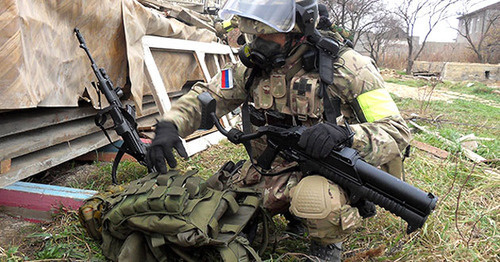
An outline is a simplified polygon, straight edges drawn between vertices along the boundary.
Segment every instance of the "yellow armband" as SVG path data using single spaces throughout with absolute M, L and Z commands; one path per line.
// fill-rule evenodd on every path
M 367 122 L 373 122 L 382 118 L 394 115 L 400 115 L 399 111 L 395 103 L 391 97 L 388 91 L 384 87 L 379 89 L 373 90 L 367 92 L 360 95 L 356 98 L 358 104 Z

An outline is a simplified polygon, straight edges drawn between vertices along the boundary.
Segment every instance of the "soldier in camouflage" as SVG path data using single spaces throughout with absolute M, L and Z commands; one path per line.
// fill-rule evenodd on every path
M 217 100 L 216 114 L 220 117 L 234 110 L 248 99 L 251 103 L 252 125 L 272 124 L 309 126 L 298 143 L 314 157 L 323 158 L 338 144 L 349 139 L 348 123 L 354 134 L 351 141 L 351 147 L 359 151 L 367 162 L 400 178 L 402 167 L 402 153 L 409 143 L 410 132 L 384 85 L 381 75 L 371 59 L 361 55 L 340 41 L 341 47 L 333 66 L 334 82 L 326 88 L 330 97 L 340 99 L 341 116 L 333 123 L 325 121 L 323 98 L 319 98 L 320 80 L 318 70 L 306 65 L 306 53 L 313 49 L 295 22 L 295 4 L 316 8 L 315 20 L 318 20 L 316 0 L 292 1 L 267 1 L 229 0 L 221 12 L 222 19 L 228 19 L 228 14 L 240 17 L 239 26 L 241 32 L 246 33 L 252 41 L 245 47 L 247 56 L 242 58 L 246 65 L 241 62 L 228 65 L 208 83 L 198 83 L 186 94 L 174 103 L 171 110 L 157 126 L 155 138 L 149 151 L 150 160 L 160 172 L 166 172 L 165 158 L 171 168 L 177 165 L 172 151 L 175 147 L 180 155 L 187 157 L 179 136 L 186 137 L 200 127 L 202 107 L 196 96 L 207 91 Z M 303 221 L 312 239 L 310 253 L 326 261 L 340 261 L 342 240 L 359 226 L 364 213 L 363 209 L 350 206 L 346 192 L 337 185 L 320 176 L 310 176 L 303 178 L 299 172 L 286 173 L 273 177 L 263 177 L 247 162 L 236 182 L 241 186 L 253 186 L 264 188 L 264 205 L 271 214 L 290 213 Z M 274 162 L 273 171 L 278 171 L 295 164 L 283 160 Z M 254 152 L 257 156 L 266 145 L 264 141 L 254 141 Z M 249 87 L 244 88 L 254 70 L 259 70 Z

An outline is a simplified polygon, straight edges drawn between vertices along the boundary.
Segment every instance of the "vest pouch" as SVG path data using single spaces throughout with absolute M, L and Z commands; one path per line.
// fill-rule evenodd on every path
M 288 106 L 287 105 L 287 98 L 285 97 L 281 97 L 283 98 L 275 98 L 275 105 L 276 111 L 286 114 L 290 114 L 291 116 L 291 112 Z
M 138 196 L 133 206 L 134 209 L 137 214 L 145 213 L 149 211 L 148 200 L 148 196 L 147 194 L 143 194 L 139 196 Z
M 271 75 L 271 82 L 270 80 L 271 90 L 272 96 L 275 98 L 281 98 L 285 96 L 286 94 L 286 82 L 285 75 L 274 74 L 276 75 Z
M 280 112 L 283 113 L 289 114 L 291 113 L 288 107 L 287 106 L 287 100 L 286 93 L 287 95 L 286 75 L 276 74 L 272 75 L 271 76 L 271 91 L 273 98 L 274 96 L 275 109 Z
M 307 98 L 305 97 L 296 96 L 297 111 L 298 119 L 301 121 L 306 121 L 307 119 L 308 114 L 309 110 L 309 102 Z
M 313 75 L 306 75 L 301 77 L 294 77 L 292 80 L 292 84 L 290 98 L 290 102 L 292 114 L 296 114 L 301 121 L 306 121 L 308 117 L 313 118 L 320 118 L 323 112 L 322 101 L 318 95 L 319 87 L 318 78 Z
M 135 195 L 129 195 L 121 204 L 120 208 L 123 215 L 125 217 L 135 214 L 134 205 L 137 198 Z
M 111 209 L 107 214 L 107 219 L 109 219 L 113 224 L 117 224 L 124 219 L 127 215 L 126 216 L 123 212 L 124 207 L 126 209 L 128 214 L 131 213 L 129 208 L 128 207 L 133 205 L 135 201 L 135 197 L 132 195 L 124 195 L 128 192 L 126 191 L 123 192 L 124 196 L 123 199 L 116 206 L 116 207 Z M 133 190 L 134 192 L 137 191 L 138 187 L 136 186 Z M 129 192 L 131 192 L 130 189 Z
M 179 171 L 175 170 L 171 170 L 166 173 L 167 174 L 162 174 L 157 177 L 156 180 L 156 184 L 158 184 L 160 186 L 169 186 L 176 177 L 180 176 L 180 175 Z
M 168 189 L 164 203 L 165 208 L 169 214 L 177 214 L 181 213 L 184 209 L 184 208 L 188 199 L 189 194 L 186 189 L 187 188 L 182 187 L 174 186 Z
M 321 88 L 318 79 L 314 79 L 312 82 L 311 91 L 308 95 L 309 103 L 309 116 L 313 118 L 321 118 L 324 110 L 323 107 L 323 99 L 319 97 L 320 89 Z
M 148 204 L 149 207 L 151 211 L 163 211 L 164 207 L 163 203 L 165 198 L 165 192 L 167 191 L 167 187 L 165 186 L 159 186 L 155 188 L 154 188 L 147 198 Z
M 175 260 L 180 254 L 175 250 L 187 250 L 182 257 L 189 261 L 206 261 L 206 252 L 208 248 L 211 254 L 218 251 L 224 261 L 245 261 L 245 259 L 260 261 L 258 256 L 238 235 L 259 209 L 260 193 L 251 189 L 234 191 L 230 189 L 222 190 L 207 188 L 204 179 L 192 176 L 197 172 L 189 171 L 172 177 L 164 176 L 160 179 L 163 185 L 158 184 L 157 176 L 141 180 L 136 183 L 131 183 L 132 189 L 114 195 L 101 198 L 96 197 L 89 199 L 79 213 L 82 223 L 93 237 L 102 238 L 103 255 L 112 260 L 136 260 L 140 257 L 145 261 L 166 261 Z M 94 219 L 96 212 L 101 213 L 102 209 L 102 224 Z M 109 208 L 102 207 L 104 203 L 109 204 Z M 136 251 L 139 256 L 129 254 Z M 232 247 L 231 251 L 223 248 Z M 144 253 L 153 254 L 154 258 Z
M 273 103 L 273 97 L 271 93 L 270 79 L 264 79 L 259 82 L 258 86 L 254 90 L 254 96 L 253 96 L 256 109 L 268 109 L 272 107 Z
M 197 197 L 202 196 L 206 193 L 207 189 L 207 184 L 204 179 L 203 179 L 199 177 L 191 177 L 186 180 L 186 182 L 184 186 L 186 189 L 188 193 L 189 197 L 189 199 L 193 199 Z

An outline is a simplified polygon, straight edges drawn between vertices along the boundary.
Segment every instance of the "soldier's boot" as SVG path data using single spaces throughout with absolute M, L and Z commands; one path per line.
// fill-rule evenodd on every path
M 317 243 L 314 241 L 312 241 L 309 250 L 309 254 L 318 258 L 323 262 L 339 262 L 341 261 L 342 251 L 342 242 L 335 243 L 327 245 L 321 245 Z
M 304 235 L 306 232 L 306 230 L 302 220 L 301 219 L 294 216 L 291 213 L 287 212 L 284 214 L 285 219 L 289 221 L 285 229 L 285 232 L 287 232 L 300 236 L 304 236 Z

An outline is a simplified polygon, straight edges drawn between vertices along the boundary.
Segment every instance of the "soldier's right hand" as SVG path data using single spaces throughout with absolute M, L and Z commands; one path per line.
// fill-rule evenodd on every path
M 156 170 L 161 173 L 165 173 L 168 171 L 165 163 L 165 159 L 170 167 L 173 168 L 177 166 L 177 162 L 174 156 L 173 151 L 174 147 L 180 156 L 186 159 L 188 156 L 186 151 L 179 136 L 178 131 L 176 127 L 172 122 L 163 121 L 156 124 L 155 138 L 153 140 L 151 145 L 148 150 L 147 162 L 150 167 L 155 167 Z

